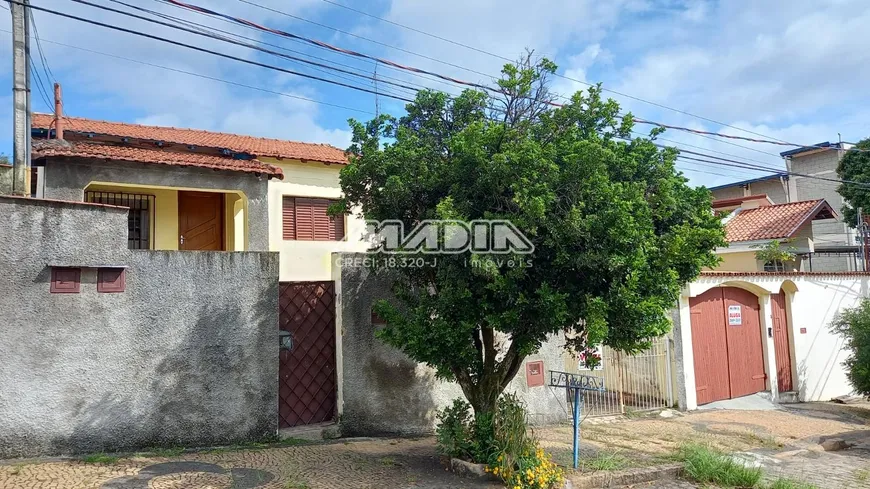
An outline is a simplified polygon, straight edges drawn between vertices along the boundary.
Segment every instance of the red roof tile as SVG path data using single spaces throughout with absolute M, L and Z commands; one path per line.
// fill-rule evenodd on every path
M 802 201 L 784 204 L 765 206 L 752 209 L 739 210 L 725 225 L 726 235 L 726 240 L 730 242 L 788 238 L 794 236 L 803 225 L 817 218 L 827 218 L 837 215 L 825 200 Z
M 257 160 L 241 160 L 228 157 L 196 153 L 180 152 L 161 149 L 150 149 L 94 143 L 53 140 L 33 140 L 33 158 L 51 156 L 98 158 L 179 166 L 199 167 L 250 173 L 261 173 L 283 179 L 283 171 L 276 166 L 264 163 Z
M 133 124 L 64 116 L 64 131 L 70 131 L 170 142 L 188 145 L 226 149 L 236 152 L 249 153 L 257 157 L 272 157 L 344 164 L 348 162 L 343 150 L 330 145 L 289 141 L 191 129 Z M 32 128 L 47 129 L 53 126 L 53 114 L 34 113 L 32 119 Z

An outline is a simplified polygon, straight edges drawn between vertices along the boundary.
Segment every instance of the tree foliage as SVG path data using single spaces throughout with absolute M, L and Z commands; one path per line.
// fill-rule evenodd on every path
M 842 183 L 837 190 L 844 199 L 844 205 L 841 211 L 845 222 L 852 224 L 857 223 L 857 208 L 862 208 L 865 215 L 870 213 L 870 138 L 861 141 L 854 147 L 863 151 L 848 150 L 838 164 L 837 173 L 841 180 L 863 183 L 863 185 L 852 183 Z
M 862 299 L 861 303 L 854 308 L 847 309 L 839 313 L 832 324 L 832 329 L 845 339 L 843 350 L 848 351 L 849 355 L 843 364 L 847 370 L 847 376 L 855 391 L 865 396 L 870 396 L 870 300 Z
M 350 120 L 353 133 L 350 162 L 340 173 L 344 198 L 333 212 L 357 209 L 369 220 L 401 219 L 407 229 L 426 219 L 503 219 L 511 221 L 536 246 L 533 255 L 472 253 L 427 257 L 431 266 L 394 268 L 396 302 L 381 301 L 375 309 L 388 325 L 378 333 L 381 339 L 435 369 L 441 377 L 457 381 L 477 413 L 491 412 L 500 393 L 516 374 L 524 358 L 538 350 L 549 335 L 564 332 L 569 349 L 602 343 L 619 349 L 634 350 L 670 329 L 667 311 L 675 305 L 680 287 L 697 276 L 702 267 L 718 263 L 712 249 L 725 243 L 720 221 L 711 211 L 709 191 L 690 187 L 674 166 L 676 150 L 659 148 L 648 138 L 631 139 L 632 115 L 621 115 L 617 102 L 602 99 L 600 86 L 576 93 L 562 107 L 555 107 L 545 82 L 556 66 L 546 60 L 534 63 L 529 55 L 518 64 L 505 66 L 497 94 L 468 90 L 453 98 L 441 92 L 421 91 L 399 119 L 384 114 L 366 123 Z

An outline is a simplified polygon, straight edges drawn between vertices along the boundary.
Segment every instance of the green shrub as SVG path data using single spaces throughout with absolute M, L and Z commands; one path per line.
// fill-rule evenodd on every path
M 527 413 L 521 401 L 514 394 L 505 394 L 499 400 L 493 413 L 484 413 L 472 416 L 470 404 L 461 399 L 454 400 L 453 404 L 438 413 L 437 443 L 440 454 L 486 464 L 486 470 L 497 476 L 510 488 L 545 489 L 558 485 L 562 479 L 562 471 L 540 447 L 526 424 Z
M 680 448 L 680 457 L 685 463 L 684 471 L 686 476 L 691 479 L 704 484 L 715 484 L 722 487 L 747 488 L 754 488 L 763 474 L 759 468 L 748 468 L 734 461 L 730 456 L 702 445 L 687 445 Z
M 439 412 L 437 416 L 438 424 L 436 430 L 438 451 L 442 454 L 454 458 L 473 459 L 473 436 L 471 406 L 462 399 L 455 399 L 452 405 Z
M 847 370 L 847 376 L 855 391 L 865 396 L 870 396 L 870 300 L 864 298 L 857 307 L 843 310 L 836 316 L 832 325 L 832 330 L 843 336 L 845 343 L 843 349 L 850 353 L 843 364 Z

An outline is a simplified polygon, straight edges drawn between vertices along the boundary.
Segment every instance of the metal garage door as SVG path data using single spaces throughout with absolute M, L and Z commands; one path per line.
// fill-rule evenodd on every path
M 758 298 L 748 291 L 731 286 L 712 289 L 697 297 L 690 299 L 692 338 L 697 399 L 699 405 L 719 400 L 739 397 L 765 390 L 765 380 Z

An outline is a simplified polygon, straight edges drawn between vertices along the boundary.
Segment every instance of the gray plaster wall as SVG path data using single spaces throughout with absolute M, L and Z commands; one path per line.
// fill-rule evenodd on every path
M 260 439 L 277 432 L 278 306 L 278 258 L 276 253 L 258 252 L 127 251 L 127 209 L 115 207 L 0 197 L 0 268 L 5 276 L 0 285 L 0 430 L 0 458 L 134 449 L 151 446 L 200 446 Z M 49 294 L 51 266 L 83 267 L 79 294 Z M 96 293 L 96 266 L 126 266 L 126 291 L 122 293 Z
M 248 173 L 166 165 L 125 162 L 78 158 L 63 158 L 55 157 L 46 159 L 44 178 L 45 184 L 44 196 L 48 199 L 83 201 L 85 188 L 92 182 L 101 182 L 211 190 L 231 190 L 243 192 L 248 201 L 248 246 L 251 251 L 269 251 L 268 214 L 268 177 Z
M 415 435 L 430 433 L 434 430 L 437 411 L 463 396 L 460 387 L 454 383 L 437 380 L 432 369 L 417 363 L 400 351 L 384 344 L 374 336 L 376 327 L 371 322 L 371 306 L 375 301 L 392 297 L 389 278 L 381 274 L 374 275 L 364 266 L 348 266 L 357 258 L 363 258 L 365 254 L 344 254 L 334 253 L 333 277 L 340 292 L 337 303 L 337 322 L 341 354 L 339 358 L 341 432 L 344 436 Z M 544 386 L 529 388 L 526 383 L 524 363 L 517 376 L 508 387 L 507 392 L 516 392 L 525 403 L 533 424 L 552 424 L 565 422 L 569 415 L 564 391 Z M 564 370 L 563 340 L 555 337 L 543 345 L 538 354 L 530 356 L 525 362 L 543 360 L 545 370 Z
M 12 193 L 13 187 L 13 167 L 9 165 L 4 164 L 0 164 L 0 195 L 7 195 Z

